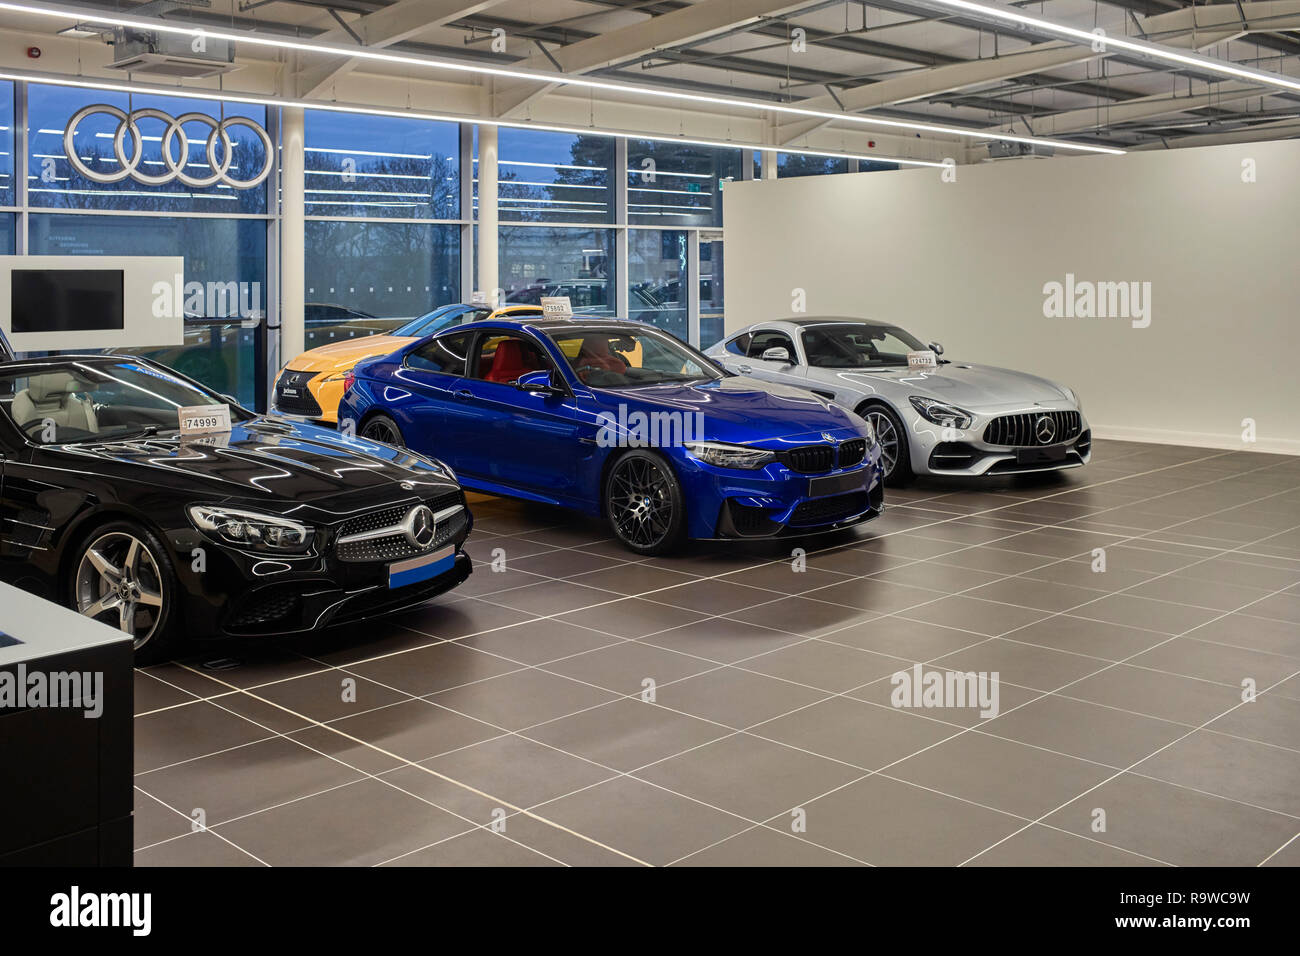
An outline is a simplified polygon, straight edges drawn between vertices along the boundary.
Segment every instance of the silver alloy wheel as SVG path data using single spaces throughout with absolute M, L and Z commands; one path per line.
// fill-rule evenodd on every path
M 372 440 L 381 442 L 402 448 L 402 441 L 394 426 L 386 418 L 376 418 L 366 424 L 363 430 L 363 437 Z
M 885 478 L 891 475 L 898 461 L 900 437 L 890 416 L 882 410 L 874 408 L 867 411 L 867 418 L 874 430 L 881 449 L 881 455 Z
M 74 584 L 77 610 L 84 615 L 113 624 L 132 637 L 134 649 L 139 649 L 152 638 L 162 617 L 165 596 L 158 564 L 147 545 L 137 537 L 124 532 L 111 532 L 94 540 L 86 549 L 79 564 Z

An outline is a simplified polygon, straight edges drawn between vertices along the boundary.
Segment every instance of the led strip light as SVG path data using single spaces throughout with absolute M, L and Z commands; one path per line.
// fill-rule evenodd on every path
M 232 42 L 423 68 L 480 74 L 548 85 L 566 85 L 626 94 L 764 112 L 775 112 L 800 117 L 985 140 L 1023 143 L 1076 151 L 1117 155 L 1125 153 L 1122 149 L 1061 140 L 875 117 L 863 114 L 812 109 L 789 104 L 694 93 L 564 73 L 552 73 L 418 55 L 390 53 L 372 49 L 240 31 L 226 31 L 204 27 L 187 27 L 159 19 L 122 16 L 70 5 L 0 2 L 0 10 L 157 32 L 216 39 Z M 1098 38 L 1091 33 L 1085 33 L 1090 43 Z M 813 154 L 806 150 L 782 150 Z
M 629 140 L 645 140 L 730 149 L 749 149 L 762 152 L 783 153 L 924 167 L 943 168 L 950 164 L 944 162 L 800 148 L 782 147 L 742 142 L 667 136 L 625 131 L 612 131 L 531 122 L 481 118 L 467 115 L 443 114 L 407 109 L 395 109 L 322 101 L 271 97 L 220 91 L 210 91 L 187 88 L 162 88 L 107 82 L 91 78 L 70 78 L 36 72 L 0 71 L 0 80 L 21 81 L 105 91 L 232 102 L 269 107 L 295 106 L 313 110 L 414 119 L 582 135 L 600 135 Z

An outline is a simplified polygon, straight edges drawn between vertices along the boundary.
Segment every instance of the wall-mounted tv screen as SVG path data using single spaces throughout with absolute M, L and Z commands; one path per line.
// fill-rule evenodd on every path
M 15 333 L 41 333 L 120 330 L 124 329 L 124 274 L 122 270 L 104 269 L 13 269 L 11 275 L 11 331 Z

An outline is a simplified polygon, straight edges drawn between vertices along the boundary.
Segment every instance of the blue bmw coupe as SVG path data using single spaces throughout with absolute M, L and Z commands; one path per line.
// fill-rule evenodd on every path
M 869 423 L 814 393 L 730 374 L 672 336 L 639 322 L 579 317 L 571 319 L 487 320 L 445 331 L 356 366 L 339 409 L 339 422 L 361 436 L 431 454 L 454 469 L 465 488 L 573 508 L 605 519 L 624 546 L 641 554 L 668 553 L 684 539 L 762 538 L 839 529 L 877 516 L 883 507 L 880 451 Z

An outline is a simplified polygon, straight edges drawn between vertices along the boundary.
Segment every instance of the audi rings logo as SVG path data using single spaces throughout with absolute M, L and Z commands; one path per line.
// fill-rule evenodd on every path
M 202 113 L 192 112 L 173 117 L 159 109 L 143 108 L 128 113 L 108 104 L 95 104 L 79 109 L 67 122 L 63 135 L 64 152 L 72 167 L 84 178 L 100 184 L 113 184 L 129 177 L 144 185 L 163 185 L 176 181 L 191 188 L 204 188 L 222 184 L 238 189 L 248 189 L 261 185 L 271 173 L 274 151 L 270 135 L 253 120 L 238 115 L 219 120 Z M 118 124 L 112 135 L 113 151 L 120 168 L 113 172 L 96 171 L 87 166 L 75 148 L 74 138 L 78 125 L 89 116 L 99 112 L 117 118 Z M 262 168 L 252 178 L 237 178 L 230 175 L 235 152 L 228 130 L 236 126 L 248 127 L 261 141 L 263 146 Z M 143 118 L 161 121 L 166 127 L 161 140 L 161 160 L 167 171 L 156 175 L 139 169 L 144 157 L 144 140 L 138 125 Z M 196 177 L 187 171 L 190 140 L 183 127 L 195 123 L 207 126 L 206 157 L 211 174 Z M 173 148 L 178 145 L 178 157 L 173 157 Z M 218 159 L 218 143 L 222 148 L 222 157 Z

